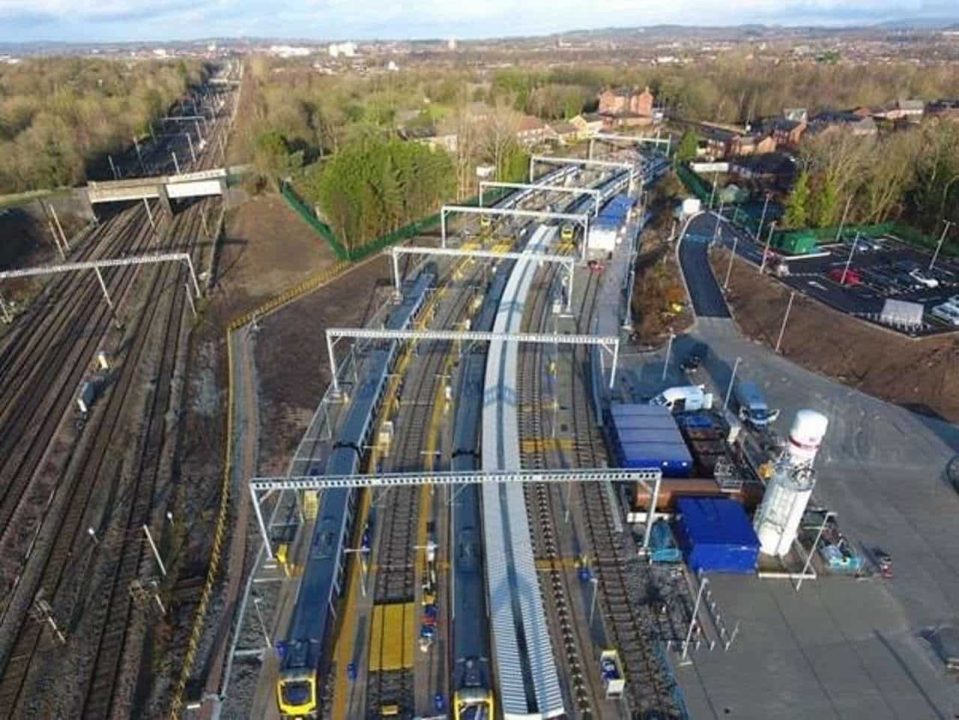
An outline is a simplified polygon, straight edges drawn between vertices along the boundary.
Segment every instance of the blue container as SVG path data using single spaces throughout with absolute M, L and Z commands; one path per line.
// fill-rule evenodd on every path
M 676 525 L 676 539 L 690 568 L 695 571 L 743 574 L 752 574 L 756 572 L 759 550 L 759 540 L 742 506 L 728 498 L 679 498 L 676 502 L 678 518 Z
M 651 530 L 649 550 L 652 562 L 661 563 L 677 563 L 681 561 L 682 555 L 667 521 L 661 519 L 654 522 Z
M 667 408 L 657 406 L 620 404 L 610 406 L 610 416 L 612 421 L 614 452 L 621 466 L 629 468 L 659 468 L 665 477 L 688 478 L 694 468 L 693 459 L 673 416 Z
M 621 467 L 637 469 L 644 468 L 659 468 L 665 478 L 686 478 L 691 474 L 693 467 L 693 462 L 688 449 L 683 443 L 659 442 L 653 440 L 644 440 L 640 442 L 624 442 L 620 444 Z

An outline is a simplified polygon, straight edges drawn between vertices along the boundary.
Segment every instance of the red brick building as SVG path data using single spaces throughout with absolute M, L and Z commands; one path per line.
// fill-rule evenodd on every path
M 603 115 L 615 116 L 632 115 L 641 117 L 652 118 L 653 112 L 654 97 L 647 86 L 642 92 L 619 89 L 615 90 L 609 89 L 600 94 L 598 112 Z

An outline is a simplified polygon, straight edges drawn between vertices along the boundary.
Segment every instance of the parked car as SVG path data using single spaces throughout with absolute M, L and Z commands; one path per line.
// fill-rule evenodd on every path
M 844 271 L 844 268 L 833 268 L 826 273 L 830 279 L 837 283 L 852 286 L 857 286 L 862 284 L 862 278 L 858 271 L 851 269 Z
M 954 305 L 950 302 L 946 302 L 935 306 L 929 312 L 929 314 L 946 323 L 953 326 L 959 326 L 959 305 Z
M 940 285 L 938 280 L 925 274 L 920 269 L 916 268 L 908 273 L 910 277 L 922 286 L 928 288 L 936 288 Z
M 703 343 L 695 343 L 680 365 L 680 368 L 685 372 L 691 372 L 697 370 L 702 364 L 708 355 L 708 346 Z

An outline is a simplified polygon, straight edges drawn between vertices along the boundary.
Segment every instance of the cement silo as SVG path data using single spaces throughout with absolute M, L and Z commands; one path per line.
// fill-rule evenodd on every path
M 828 426 L 828 420 L 822 413 L 805 409 L 799 411 L 790 430 L 787 446 L 783 454 L 776 463 L 773 475 L 767 484 L 762 503 L 755 515 L 754 524 L 762 553 L 781 557 L 787 555 L 796 537 L 800 523 L 815 485 L 816 477 L 812 466 Z

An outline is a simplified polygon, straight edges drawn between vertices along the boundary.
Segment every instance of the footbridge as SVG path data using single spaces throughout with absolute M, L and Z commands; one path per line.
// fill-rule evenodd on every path
M 107 181 L 90 181 L 86 188 L 87 196 L 91 204 L 158 199 L 165 203 L 170 199 L 180 199 L 218 195 L 223 195 L 232 178 L 240 176 L 248 170 L 248 166 L 234 166 L 188 173 Z

